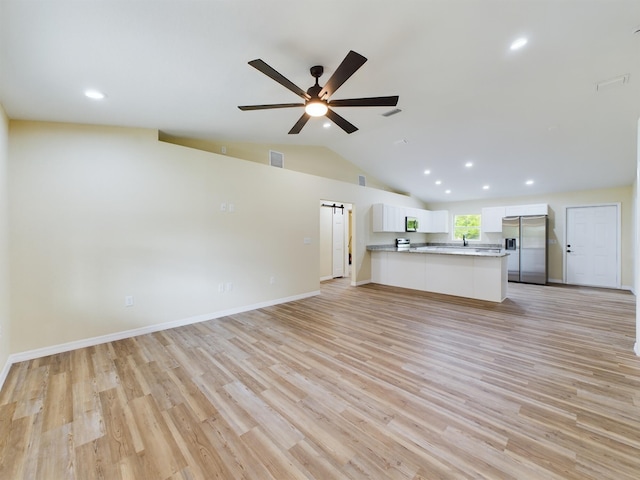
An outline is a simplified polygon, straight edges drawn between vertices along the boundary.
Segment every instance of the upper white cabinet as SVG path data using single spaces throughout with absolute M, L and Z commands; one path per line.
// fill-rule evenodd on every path
M 446 210 L 441 210 L 439 211 L 430 211 L 431 220 L 428 226 L 428 233 L 449 233 L 449 212 Z
M 385 204 L 375 204 L 372 206 L 373 214 L 373 232 L 405 232 L 405 218 L 407 215 L 405 207 L 401 207 Z
M 449 231 L 449 218 L 448 211 L 431 211 L 422 209 L 407 207 L 401 207 L 385 204 L 374 204 L 372 207 L 372 213 L 373 217 L 372 222 L 373 232 L 393 232 L 398 233 L 405 232 L 405 217 L 415 217 L 418 221 L 418 227 L 417 232 L 422 233 L 445 233 Z
M 502 220 L 504 216 L 505 218 L 506 207 L 487 207 L 482 209 L 481 216 L 482 214 L 481 222 L 481 226 L 482 232 L 488 233 L 495 232 L 502 232 Z
M 548 204 L 532 204 L 530 205 L 504 206 L 482 208 L 482 217 L 481 228 L 484 233 L 502 232 L 502 221 L 503 217 L 516 216 L 543 215 L 548 215 Z
M 505 207 L 505 216 L 516 216 L 539 215 L 548 215 L 548 204 L 532 204 L 530 205 L 509 206 Z

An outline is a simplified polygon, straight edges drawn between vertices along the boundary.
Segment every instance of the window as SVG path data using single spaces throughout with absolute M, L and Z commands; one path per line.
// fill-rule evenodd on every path
M 480 240 L 481 220 L 481 214 L 470 214 L 466 215 L 454 215 L 454 225 L 453 240 L 462 240 L 464 235 L 467 240 Z

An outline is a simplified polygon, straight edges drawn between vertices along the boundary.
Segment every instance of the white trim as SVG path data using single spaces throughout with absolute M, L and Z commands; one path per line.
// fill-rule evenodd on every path
M 352 286 L 361 286 L 367 284 L 372 283 L 371 279 L 366 279 L 368 280 L 364 280 L 357 282 L 352 281 Z
M 20 362 L 69 351 L 146 334 L 201 322 L 215 319 L 248 311 L 312 297 L 320 294 L 319 290 L 302 294 L 268 301 L 195 316 L 182 319 L 114 333 L 51 346 L 18 353 L 10 355 L 0 377 L 0 390 L 3 385 L 11 365 Z
M 10 369 L 13 363 L 11 360 L 11 356 L 9 356 L 3 368 L 0 372 L 0 390 L 1 390 L 8 375 Z
M 332 275 L 328 275 L 330 276 L 324 276 L 320 278 L 320 282 L 331 280 L 334 278 Z
M 565 218 L 564 219 L 563 246 L 562 250 L 563 258 L 563 275 L 565 279 L 565 283 L 569 285 L 567 271 L 567 256 L 566 248 L 567 240 L 568 218 L 568 210 L 572 208 L 589 208 L 598 207 L 615 206 L 617 213 L 617 232 L 616 261 L 617 265 L 616 278 L 616 287 L 604 287 L 607 288 L 614 288 L 623 289 L 621 285 L 622 281 L 621 274 L 622 274 L 621 265 L 622 234 L 621 223 L 622 219 L 621 212 L 622 208 L 620 202 L 610 202 L 608 203 L 589 204 L 565 206 L 564 211 Z

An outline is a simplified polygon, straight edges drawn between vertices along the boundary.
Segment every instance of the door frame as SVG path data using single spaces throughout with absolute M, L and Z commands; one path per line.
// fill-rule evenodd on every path
M 563 283 L 568 285 L 567 264 L 567 244 L 568 214 L 568 210 L 572 208 L 587 208 L 600 207 L 615 206 L 617 214 L 616 223 L 616 243 L 616 286 L 611 288 L 622 289 L 621 266 L 621 255 L 622 241 L 621 236 L 622 232 L 621 225 L 621 202 L 611 202 L 607 203 L 600 203 L 564 206 L 564 226 L 562 250 L 563 266 Z
M 351 278 L 353 284 L 355 277 L 355 249 L 355 203 L 322 199 L 319 202 L 319 209 L 321 212 L 323 208 L 342 208 L 342 212 L 344 216 L 343 255 L 343 266 L 344 274 L 342 278 Z M 352 265 L 348 265 L 349 253 L 349 237 L 350 229 L 352 234 Z M 331 266 L 332 275 L 320 276 L 320 282 L 333 279 L 333 265 Z M 333 263 L 333 218 L 331 224 L 331 258 Z M 320 236 L 323 233 L 322 226 L 320 226 Z M 319 239 L 319 244 L 323 240 Z M 322 254 L 319 259 L 323 259 Z

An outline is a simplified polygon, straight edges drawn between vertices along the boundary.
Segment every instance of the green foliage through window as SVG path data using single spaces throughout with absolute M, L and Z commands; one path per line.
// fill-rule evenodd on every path
M 464 234 L 467 240 L 480 240 L 481 220 L 481 214 L 473 214 L 471 215 L 455 215 L 454 220 L 454 234 L 453 238 L 456 240 L 462 240 Z

